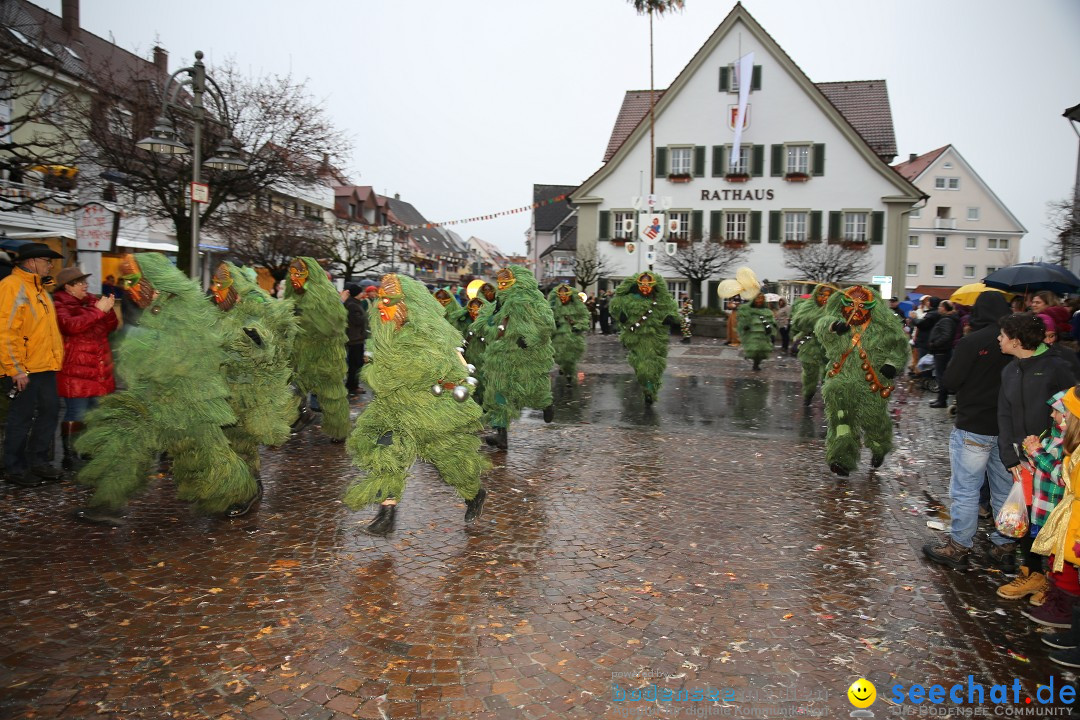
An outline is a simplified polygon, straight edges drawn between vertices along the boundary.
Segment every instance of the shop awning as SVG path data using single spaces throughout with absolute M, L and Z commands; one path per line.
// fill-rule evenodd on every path
M 157 242 L 134 240 L 122 237 L 118 237 L 116 243 L 117 247 L 122 247 L 147 250 L 153 250 L 161 252 L 176 252 L 180 249 L 177 244 L 165 242 Z

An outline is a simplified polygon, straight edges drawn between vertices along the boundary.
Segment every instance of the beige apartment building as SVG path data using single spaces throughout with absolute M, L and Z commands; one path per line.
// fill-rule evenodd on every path
M 908 292 L 922 292 L 947 297 L 951 290 L 963 285 L 978 282 L 994 270 L 1019 262 L 1020 243 L 1027 230 L 951 144 L 919 156 L 912 154 L 909 160 L 894 167 L 897 171 L 930 197 L 923 207 L 913 208 L 909 215 L 906 268 L 902 285 Z

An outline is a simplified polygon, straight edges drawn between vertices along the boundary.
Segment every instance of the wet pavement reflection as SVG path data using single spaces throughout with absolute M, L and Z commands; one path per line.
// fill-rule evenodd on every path
M 918 551 L 947 502 L 949 418 L 926 406 L 931 397 L 904 379 L 893 399 L 898 447 L 878 472 L 864 466 L 849 478 L 832 477 L 823 461 L 824 420 L 819 396 L 808 409 L 801 404 L 798 364 L 793 358 L 773 358 L 756 374 L 734 349 L 708 339 L 674 344 L 659 402 L 646 407 L 616 339 L 590 335 L 588 353 L 573 384 L 553 375 L 557 419 L 549 426 L 532 410 L 510 429 L 510 451 L 493 453 L 485 514 L 472 527 L 462 525 L 464 506 L 424 463 L 414 466 L 393 537 L 376 540 L 359 531 L 375 511 L 349 512 L 338 500 L 354 472 L 343 449 L 309 430 L 264 455 L 265 499 L 252 515 L 231 522 L 199 517 L 174 500 L 168 478 L 159 479 L 130 507 L 125 527 L 113 530 L 77 525 L 68 515 L 88 494 L 70 483 L 30 490 L 4 487 L 0 511 L 0 717 L 130 718 L 585 718 L 748 714 L 766 717 L 850 712 L 846 689 L 859 676 L 877 684 L 876 716 L 892 714 L 887 700 L 895 684 L 1010 683 L 1017 677 L 1028 696 L 1041 684 L 1072 679 L 1056 672 L 1020 604 L 993 595 L 1003 575 L 978 565 L 963 574 L 927 564 Z M 619 694 L 650 689 L 723 689 L 731 699 L 713 702 L 619 700 Z

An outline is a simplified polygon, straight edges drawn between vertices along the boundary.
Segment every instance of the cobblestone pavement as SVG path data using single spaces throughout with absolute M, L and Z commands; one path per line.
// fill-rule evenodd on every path
M 946 498 L 948 417 L 906 379 L 893 397 L 899 447 L 881 469 L 838 480 L 824 466 L 821 400 L 803 410 L 794 359 L 769 360 L 760 374 L 717 340 L 673 341 L 668 372 L 657 407 L 647 410 L 614 338 L 591 335 L 589 353 L 573 387 L 557 378 L 557 421 L 548 426 L 532 411 L 511 428 L 509 452 L 494 454 L 486 513 L 473 527 L 462 526 L 464 506 L 425 464 L 415 467 L 391 538 L 373 539 L 359 532 L 374 510 L 351 513 L 338 500 L 353 471 L 342 446 L 324 441 L 311 429 L 265 456 L 266 499 L 252 515 L 232 522 L 193 516 L 162 478 L 130 507 L 126 526 L 114 530 L 78 525 L 68 515 L 88 494 L 69 483 L 30 490 L 4 486 L 0 510 L 0 717 L 9 718 L 528 718 L 739 716 L 844 715 L 852 710 L 844 693 L 860 675 L 878 685 L 877 717 L 888 715 L 893 684 L 966 682 L 1023 684 L 1020 702 L 1055 675 L 1032 624 L 993 592 L 1002 575 L 977 567 L 963 574 L 927 564 L 919 551 Z M 661 688 L 734 690 L 735 699 L 717 702 L 614 702 L 616 692 Z

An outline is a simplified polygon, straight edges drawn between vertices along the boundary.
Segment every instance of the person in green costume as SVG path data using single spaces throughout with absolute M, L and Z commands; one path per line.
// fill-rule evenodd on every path
M 340 442 L 348 435 L 350 427 L 348 399 L 344 379 L 347 371 L 346 354 L 347 337 L 346 333 L 347 313 L 336 290 L 317 261 L 310 257 L 301 257 L 293 260 L 289 268 L 289 282 L 285 288 L 285 298 L 293 300 L 298 316 L 300 330 L 294 343 L 293 362 L 295 383 L 305 398 L 311 393 L 315 394 L 321 407 L 323 432 L 333 440 Z M 302 410 L 302 422 L 306 413 Z
M 791 316 L 791 331 L 794 338 L 800 343 L 797 355 L 801 366 L 803 401 L 804 406 L 809 406 L 820 382 L 823 380 L 826 367 L 826 360 L 823 348 L 814 333 L 815 325 L 825 312 L 824 308 L 829 298 L 838 289 L 833 284 L 824 283 L 816 286 L 809 298 L 797 300 L 793 306 Z
M 348 488 L 343 502 L 354 510 L 373 503 L 381 503 L 377 515 L 364 532 L 384 537 L 394 529 L 397 505 L 404 491 L 407 473 L 417 459 L 432 463 L 441 476 L 466 502 L 466 524 L 481 515 L 487 492 L 481 487 L 481 475 L 491 465 L 479 451 L 480 441 L 476 433 L 482 428 L 480 407 L 468 397 L 471 379 L 466 363 L 456 348 L 461 339 L 443 319 L 443 309 L 422 284 L 394 273 L 382 277 L 378 306 L 378 319 L 371 317 L 371 358 L 362 371 L 363 379 L 374 395 L 359 417 L 346 445 L 355 464 L 367 473 Z
M 485 422 L 496 431 L 487 441 L 501 450 L 508 447 L 507 429 L 525 406 L 544 410 L 544 422 L 552 422 L 554 411 L 550 375 L 554 362 L 552 338 L 555 328 L 553 315 L 531 272 L 521 265 L 511 264 L 497 272 L 497 294 L 491 313 L 477 319 L 485 325 L 481 339 L 485 344 L 483 369 Z
M 815 325 L 815 334 L 824 349 L 828 367 L 822 389 L 828 426 L 826 438 L 826 460 L 834 474 L 846 476 L 857 467 L 861 443 L 865 443 L 872 453 L 871 464 L 874 469 L 880 466 L 893 446 L 893 423 L 888 413 L 888 399 L 894 390 L 893 381 L 899 368 L 903 368 L 909 357 L 909 342 L 898 319 L 872 288 L 856 285 L 832 294 L 825 306 L 825 312 Z
M 737 330 L 742 343 L 744 356 L 753 361 L 753 371 L 761 371 L 761 361 L 769 357 L 775 345 L 776 325 L 775 317 L 772 312 L 766 305 L 764 295 L 758 293 L 749 302 L 741 304 L 736 312 Z
M 610 303 L 610 314 L 619 321 L 619 340 L 628 351 L 628 362 L 634 370 L 647 405 L 655 402 L 660 389 L 667 359 L 670 332 L 669 325 L 679 327 L 680 323 L 677 306 L 662 276 L 657 273 L 647 271 L 627 278 L 619 285 Z
M 440 288 L 432 293 L 434 297 L 439 303 L 444 310 L 444 316 L 449 322 L 452 314 L 461 307 L 447 288 Z
M 210 286 L 212 300 L 224 312 L 223 327 L 226 340 L 226 361 L 223 370 L 231 392 L 230 401 L 238 422 L 225 428 L 225 433 L 235 451 L 244 459 L 255 478 L 261 495 L 259 445 L 281 446 L 288 438 L 297 413 L 298 399 L 291 389 L 291 351 L 298 324 L 290 300 L 273 301 L 235 265 L 225 261 L 216 270 Z
M 447 319 L 462 335 L 467 340 L 470 328 L 475 320 L 479 310 L 474 311 L 469 307 L 474 299 L 478 302 L 477 308 L 482 307 L 495 299 L 495 287 L 485 282 L 479 287 L 475 298 L 471 298 L 465 305 L 448 306 Z
M 576 367 L 586 348 L 585 334 L 589 331 L 591 318 L 588 308 L 571 286 L 564 283 L 552 289 L 547 297 L 555 320 L 555 331 L 552 342 L 555 362 L 560 368 L 559 372 L 566 377 L 567 384 L 573 384 L 577 375 Z
M 483 366 L 484 352 L 486 348 L 487 317 L 494 311 L 494 300 L 495 289 L 493 285 L 485 284 L 490 290 L 491 303 L 486 299 L 487 295 L 482 291 L 475 297 L 469 300 L 465 308 L 470 323 L 463 335 L 463 354 L 466 362 L 472 366 L 474 377 L 478 380 L 472 395 L 477 404 L 483 405 Z
M 163 450 L 172 458 L 172 475 L 179 499 L 195 502 L 200 510 L 232 516 L 246 512 L 258 494 L 257 483 L 244 459 L 233 449 L 223 429 L 238 422 L 222 369 L 227 363 L 226 336 L 219 321 L 220 312 L 210 305 L 196 282 L 188 278 L 158 252 L 126 256 L 121 265 L 122 284 L 133 303 L 143 310 L 138 325 L 132 328 L 122 342 L 117 369 L 124 389 L 102 398 L 98 407 L 86 416 L 86 430 L 75 443 L 77 451 L 91 458 L 78 474 L 78 482 L 96 488 L 88 506 L 76 510 L 78 520 L 115 526 L 121 523 L 121 510 L 133 495 L 145 488 Z

